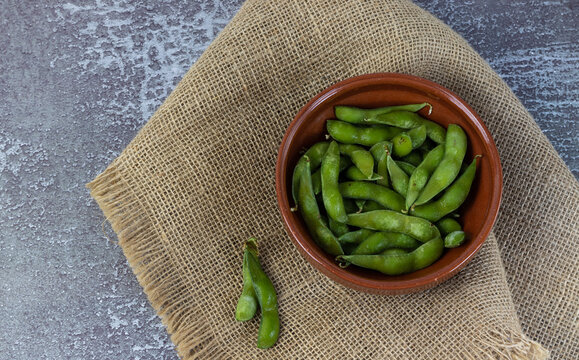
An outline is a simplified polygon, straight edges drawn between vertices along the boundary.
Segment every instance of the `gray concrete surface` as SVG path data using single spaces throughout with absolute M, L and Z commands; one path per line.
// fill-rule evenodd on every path
M 161 322 L 147 302 L 119 247 L 105 237 L 101 230 L 102 214 L 83 186 L 106 167 L 129 142 L 192 64 L 240 7 L 241 0 L 201 0 L 185 2 L 172 0 L 153 2 L 118 0 L 55 1 L 49 2 L 0 0 L 0 187 L 0 359 L 176 359 L 176 354 Z M 576 1 L 530 1 L 418 0 L 418 4 L 434 13 L 466 38 L 510 85 L 538 122 L 575 175 L 579 177 L 579 97 L 578 42 L 579 6 Z

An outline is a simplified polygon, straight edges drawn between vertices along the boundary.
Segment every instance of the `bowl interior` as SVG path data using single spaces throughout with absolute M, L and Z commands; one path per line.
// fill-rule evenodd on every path
M 327 89 L 310 101 L 298 114 L 288 129 L 280 148 L 276 174 L 278 201 L 287 230 L 298 249 L 309 262 L 332 279 L 355 289 L 381 293 L 403 293 L 428 288 L 450 277 L 464 266 L 480 247 L 489 233 L 497 213 L 500 200 L 502 175 L 497 150 L 488 131 L 480 119 L 467 104 L 450 91 L 432 82 L 412 76 L 397 74 L 370 74 L 346 80 Z M 460 248 L 446 249 L 442 258 L 427 268 L 401 276 L 388 276 L 353 266 L 343 269 L 337 266 L 333 257 L 325 253 L 315 244 L 299 214 L 290 212 L 291 192 L 291 179 L 294 167 L 304 150 L 316 142 L 324 140 L 326 120 L 334 118 L 334 105 L 347 105 L 367 108 L 423 102 L 429 102 L 433 107 L 431 115 L 426 108 L 420 111 L 421 115 L 446 127 L 452 123 L 460 125 L 466 132 L 468 139 L 468 147 L 465 162 L 471 163 L 474 155 L 482 155 L 478 162 L 476 178 L 468 198 L 459 210 L 461 216 L 458 220 L 462 224 L 468 240 Z

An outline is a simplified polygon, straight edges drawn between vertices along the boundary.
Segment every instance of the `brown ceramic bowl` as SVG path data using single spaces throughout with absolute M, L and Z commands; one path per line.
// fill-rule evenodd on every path
M 314 267 L 333 280 L 348 287 L 362 291 L 381 294 L 402 294 L 424 290 L 435 286 L 455 275 L 469 262 L 488 236 L 498 213 L 502 189 L 502 172 L 498 153 L 490 133 L 478 115 L 461 99 L 451 91 L 433 82 L 414 76 L 390 73 L 379 73 L 354 77 L 333 85 L 316 96 L 301 109 L 287 130 L 280 146 L 276 167 L 276 187 L 278 203 L 284 223 L 290 237 L 299 251 Z M 334 118 L 334 105 L 346 105 L 368 108 L 427 102 L 433 105 L 433 112 L 427 116 L 427 109 L 423 109 L 419 114 L 446 127 L 452 123 L 460 125 L 466 132 L 468 139 L 468 148 L 465 160 L 470 162 L 475 154 L 483 155 L 478 162 L 477 175 L 468 198 L 459 210 L 461 214 L 460 220 L 468 239 L 461 247 L 446 250 L 442 257 L 429 267 L 409 274 L 398 276 L 387 276 L 378 272 L 350 266 L 345 269 L 339 267 L 332 256 L 325 253 L 313 240 L 299 214 L 290 211 L 291 191 L 291 179 L 294 167 L 302 152 L 313 144 L 324 139 L 326 120 Z

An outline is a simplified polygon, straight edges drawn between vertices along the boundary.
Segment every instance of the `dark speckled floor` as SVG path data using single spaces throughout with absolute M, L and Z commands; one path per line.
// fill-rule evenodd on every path
M 0 195 L 0 355 L 3 359 L 175 359 L 176 355 L 163 326 L 148 303 L 118 247 L 106 239 L 101 230 L 102 214 L 83 186 L 101 171 L 119 154 L 192 64 L 240 7 L 241 1 L 214 0 L 149 2 L 120 0 L 56 1 L 48 2 L 1 0 L 0 6 Z M 527 107 L 575 175 L 579 178 L 579 42 L 579 5 L 577 1 L 528 1 L 422 0 L 417 3 L 434 13 L 466 38 L 507 82 Z

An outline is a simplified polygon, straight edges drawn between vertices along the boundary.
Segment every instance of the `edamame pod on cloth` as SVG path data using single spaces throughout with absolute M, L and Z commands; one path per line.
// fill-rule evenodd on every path
M 257 256 L 256 238 L 251 238 L 245 243 L 244 249 L 242 270 L 243 278 L 243 288 L 236 308 L 235 317 L 237 321 L 246 321 L 252 319 L 257 310 L 257 298 L 254 289 L 248 266 L 248 257 L 250 252 L 256 256 Z
M 392 190 L 383 186 L 367 182 L 357 181 L 353 181 L 351 182 L 344 182 L 339 184 L 339 190 L 344 198 L 360 199 L 367 200 L 372 200 L 389 209 L 400 211 L 405 207 L 404 198 Z
M 332 141 L 322 159 L 321 168 L 321 182 L 323 203 L 329 218 L 341 223 L 344 223 L 347 219 L 346 211 L 345 210 L 343 200 L 338 187 L 338 182 L 340 163 L 340 155 L 337 142 Z
M 335 106 L 335 116 L 340 120 L 355 124 L 362 124 L 366 121 L 373 119 L 378 115 L 396 111 L 405 111 L 416 112 L 428 106 L 429 108 L 429 115 L 432 110 L 432 106 L 428 103 L 399 105 L 368 109 L 349 106 Z
M 377 124 L 388 125 L 398 127 L 405 129 L 412 129 L 424 125 L 426 128 L 427 135 L 430 139 L 439 144 L 445 142 L 445 136 L 446 132 L 444 128 L 435 122 L 425 119 L 416 113 L 407 111 L 396 111 L 378 115 L 374 118 L 366 120 L 365 122 L 371 124 Z
M 443 193 L 441 197 L 432 202 L 423 205 L 415 206 L 410 210 L 410 214 L 435 222 L 441 219 L 446 215 L 451 213 L 459 207 L 466 200 L 475 176 L 476 170 L 477 155 L 475 158 L 462 175 Z
M 323 250 L 332 255 L 338 255 L 343 254 L 340 244 L 335 236 L 329 228 L 323 223 L 318 205 L 314 194 L 312 185 L 309 159 L 306 155 L 305 160 L 305 166 L 300 169 L 300 176 L 298 196 L 298 208 L 307 227 L 314 240 Z
M 293 172 L 292 181 L 292 195 L 294 202 L 295 207 L 290 210 L 297 211 L 298 195 L 298 189 L 300 178 L 299 174 L 305 165 L 306 160 L 305 159 L 307 156 L 311 171 L 315 171 L 321 164 L 321 160 L 327 149 L 329 145 L 329 142 L 318 142 L 310 147 L 306 152 L 300 159 L 296 165 Z
M 352 264 L 369 269 L 375 270 L 387 275 L 399 275 L 412 272 L 427 267 L 439 259 L 442 254 L 444 247 L 443 240 L 438 236 L 421 245 L 413 251 L 408 253 L 401 253 L 399 250 L 394 253 L 391 252 L 387 255 L 341 255 L 336 258 L 337 261 L 347 264 Z
M 349 157 L 354 165 L 368 178 L 371 178 L 373 174 L 374 160 L 371 153 L 362 147 L 357 145 L 347 144 L 340 144 L 339 149 L 340 153 Z
M 414 204 L 419 205 L 424 204 L 433 198 L 452 183 L 460 171 L 463 160 L 466 153 L 467 145 L 467 138 L 465 132 L 459 125 L 453 124 L 449 124 L 447 131 L 444 155 L 436 169 L 435 169 L 427 183 Z
M 371 230 L 387 232 L 396 232 L 408 235 L 422 242 L 426 242 L 436 237 L 440 237 L 440 233 L 436 226 L 427 220 L 422 218 L 402 214 L 398 212 L 389 210 L 377 210 L 358 214 L 349 214 L 347 224 L 350 225 Z
M 386 126 L 374 126 L 370 127 L 366 126 L 356 126 L 344 121 L 334 120 L 327 120 L 326 124 L 326 128 L 330 136 L 337 141 L 344 144 L 357 144 L 367 146 L 371 146 L 382 141 L 391 139 L 404 130 L 398 128 Z
M 274 345 L 278 338 L 280 326 L 278 312 L 277 294 L 271 281 L 264 272 L 259 263 L 257 256 L 248 251 L 247 261 L 247 265 L 256 295 L 261 311 L 261 319 L 257 342 L 257 348 L 269 348 Z

